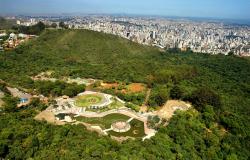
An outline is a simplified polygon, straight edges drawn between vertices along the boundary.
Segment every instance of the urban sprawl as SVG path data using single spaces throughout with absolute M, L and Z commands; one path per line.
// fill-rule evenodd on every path
M 41 21 L 47 25 L 53 25 L 60 29 L 60 22 L 63 21 L 67 28 L 74 29 L 85 29 L 117 35 L 135 42 L 146 45 L 150 45 L 168 49 L 169 48 L 178 48 L 184 51 L 191 49 L 194 52 L 214 54 L 223 54 L 227 55 L 231 53 L 241 56 L 250 56 L 250 26 L 244 25 L 237 25 L 206 21 L 196 21 L 184 19 L 171 19 L 163 18 L 129 17 L 107 16 L 93 16 L 72 17 L 68 18 L 62 17 L 50 17 L 22 18 L 18 18 L 17 23 L 19 25 L 27 25 L 25 26 L 33 25 L 40 21 Z

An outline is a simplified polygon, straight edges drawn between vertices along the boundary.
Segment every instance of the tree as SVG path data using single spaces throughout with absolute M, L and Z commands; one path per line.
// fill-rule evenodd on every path
M 20 33 L 31 34 L 38 35 L 42 33 L 42 31 L 44 31 L 46 27 L 44 23 L 43 22 L 39 22 L 35 25 L 31 26 L 18 26 L 17 29 Z
M 51 26 L 53 28 L 57 28 L 57 24 L 56 23 L 52 23 Z
M 190 100 L 197 110 L 202 111 L 205 106 L 206 105 L 210 105 L 217 108 L 218 110 L 221 106 L 221 103 L 219 95 L 212 90 L 208 88 L 201 88 L 193 92 L 189 100 Z
M 36 31 L 41 33 L 46 27 L 44 23 L 43 22 L 39 22 L 35 25 L 33 26 L 38 30 Z
M 150 97 L 149 101 L 149 105 L 153 107 L 160 106 L 164 105 L 164 104 L 167 100 L 168 98 L 167 93 L 166 93 L 163 91 L 159 91 L 156 93 L 152 93 L 154 94 Z
M 228 56 L 234 56 L 234 52 L 232 51 L 231 50 L 228 54 Z
M 170 97 L 173 99 L 181 99 L 183 95 L 183 93 L 179 86 L 175 85 L 170 91 Z
M 148 118 L 148 122 L 147 122 L 149 127 L 151 128 L 155 128 L 160 121 L 161 119 L 160 120 L 159 116 L 149 116 Z
M 3 142 L 0 142 L 0 157 L 4 157 L 8 154 L 9 148 L 7 144 Z
M 4 107 L 3 105 L 5 111 L 8 112 L 15 112 L 17 108 L 16 109 L 17 105 L 18 99 L 10 96 L 8 95 L 3 98 L 4 103 Z
M 65 28 L 65 23 L 61 21 L 59 24 L 59 27 L 64 28 Z

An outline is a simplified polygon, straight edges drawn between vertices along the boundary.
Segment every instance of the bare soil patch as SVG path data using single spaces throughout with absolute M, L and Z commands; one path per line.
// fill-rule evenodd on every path
M 101 86 L 106 89 L 110 89 L 114 88 L 118 89 L 116 88 L 120 85 L 117 83 L 101 83 Z
M 44 111 L 43 111 L 36 116 L 35 119 L 36 120 L 42 121 L 46 121 L 50 123 L 52 123 L 58 125 L 63 125 L 66 123 L 58 120 L 57 121 L 55 115 L 51 112 L 47 110 Z
M 178 110 L 188 110 L 191 106 L 191 105 L 185 102 L 176 100 L 171 100 L 167 101 L 165 105 L 160 109 L 157 112 L 156 110 L 156 114 L 160 117 L 165 119 L 169 119 L 173 116 L 175 111 Z
M 128 87 L 128 91 L 133 93 L 142 92 L 146 90 L 146 88 L 144 84 L 140 83 L 131 83 L 133 84 L 129 84 Z
M 4 103 L 2 99 L 4 97 L 4 93 L 0 90 L 0 107 L 2 107 Z
M 0 106 L 1 108 L 4 104 L 4 103 L 0 97 Z

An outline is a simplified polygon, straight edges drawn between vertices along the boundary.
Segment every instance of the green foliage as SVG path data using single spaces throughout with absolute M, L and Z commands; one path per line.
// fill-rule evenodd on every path
M 157 86 L 153 89 L 151 94 L 150 97 L 149 102 L 148 102 L 150 106 L 154 108 L 159 106 L 163 106 L 168 99 L 169 97 L 169 92 L 167 86 L 163 85 L 159 85 Z
M 193 67 L 186 65 L 180 65 L 176 66 L 168 66 L 168 68 L 167 69 L 163 69 L 154 73 L 154 82 L 158 84 L 162 84 L 172 82 L 170 83 L 175 83 L 175 84 L 182 80 L 189 79 L 190 79 L 196 76 L 197 75 L 197 71 L 195 67 Z
M 156 128 L 159 123 L 161 119 L 157 116 L 150 116 L 148 117 L 148 121 L 147 125 L 151 128 Z
M 136 105 L 132 103 L 126 103 L 125 105 L 126 107 L 131 109 L 137 112 L 141 111 L 140 110 L 140 106 Z
M 117 92 L 113 89 L 105 89 L 101 91 L 108 94 L 110 94 L 115 95 L 121 99 L 127 102 L 131 102 L 137 105 L 142 105 L 144 101 L 146 95 L 144 94 L 146 93 L 141 92 L 143 93 L 127 93 Z
M 72 83 L 74 84 L 68 84 L 64 82 L 60 81 L 53 82 L 49 81 L 36 81 L 34 85 L 38 92 L 46 96 L 51 96 L 49 95 L 55 96 L 59 96 L 66 95 L 70 97 L 73 97 L 80 93 L 85 91 L 85 85 L 79 85 Z
M 203 107 L 206 105 L 210 105 L 216 107 L 217 110 L 220 109 L 221 105 L 221 101 L 219 95 L 214 92 L 213 90 L 206 88 L 200 88 L 192 93 L 191 97 L 189 99 L 196 108 L 197 110 L 202 111 Z
M 67 26 L 64 22 L 60 22 L 59 25 L 59 27 L 66 29 L 68 29 L 68 24 Z
M 44 23 L 40 22 L 39 21 L 36 25 L 30 26 L 17 26 L 13 28 L 18 31 L 20 33 L 35 35 L 39 35 L 40 34 L 44 31 L 46 26 L 45 25 Z
M 45 110 L 48 106 L 44 104 L 37 98 L 33 98 L 28 106 L 28 107 L 35 108 L 40 111 L 41 111 Z
M 181 99 L 182 98 L 184 93 L 183 92 L 179 86 L 174 86 L 170 91 L 170 97 L 173 99 Z
M 0 30 L 5 29 L 10 29 L 14 26 L 16 25 L 15 20 L 9 20 L 2 17 L 0 17 Z
M 191 100 L 200 113 L 194 111 L 182 112 L 177 112 L 167 127 L 161 127 L 155 137 L 144 142 L 138 141 L 129 141 L 119 144 L 107 137 L 101 137 L 94 133 L 86 131 L 83 126 L 53 126 L 43 122 L 34 121 L 31 116 L 34 108 L 17 112 L 1 114 L 0 119 L 0 155 L 6 159 L 26 159 L 30 157 L 37 159 L 58 159 L 62 158 L 69 159 L 186 159 L 249 159 L 250 111 L 249 105 L 250 101 L 250 63 L 249 59 L 231 56 L 197 54 L 189 52 L 160 52 L 154 48 L 139 45 L 121 38 L 106 34 L 83 30 L 45 30 L 39 38 L 26 44 L 18 50 L 11 51 L 0 54 L 0 78 L 11 84 L 29 89 L 37 85 L 29 78 L 43 71 L 54 70 L 57 77 L 69 76 L 102 79 L 106 81 L 141 82 L 146 82 L 152 89 L 149 104 L 154 107 L 164 104 L 170 95 L 170 89 L 177 85 L 183 92 L 183 98 Z M 62 93 L 57 87 L 48 85 L 50 89 L 43 89 L 47 94 Z M 39 141 L 37 144 L 36 136 Z M 32 144 L 33 139 L 36 143 Z
M 57 24 L 56 23 L 52 23 L 51 26 L 52 28 L 56 28 L 57 26 Z
M 3 98 L 4 103 L 3 107 L 4 109 L 4 111 L 9 112 L 15 112 L 17 107 L 17 104 L 19 100 L 18 98 L 14 98 L 8 95 L 7 95 Z

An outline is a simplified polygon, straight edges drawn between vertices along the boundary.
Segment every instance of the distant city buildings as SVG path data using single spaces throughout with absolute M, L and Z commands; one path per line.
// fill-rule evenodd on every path
M 28 20 L 18 20 L 16 21 L 17 25 L 30 26 L 34 25 L 38 23 L 39 22 L 35 20 L 37 19 L 32 18 Z
M 250 26 L 231 25 L 215 22 L 202 22 L 187 20 L 177 20 L 161 18 L 152 18 L 132 17 L 98 16 L 93 15 L 93 16 L 62 18 L 47 17 L 26 19 L 26 21 L 17 20 L 17 24 L 22 25 L 30 25 L 41 21 L 48 25 L 56 23 L 58 27 L 59 22 L 63 20 L 65 25 L 66 25 L 71 29 L 85 29 L 117 35 L 135 42 L 146 45 L 156 46 L 162 48 L 179 48 L 184 51 L 190 49 L 195 52 L 214 54 L 229 54 L 230 52 L 240 56 L 250 56 Z

